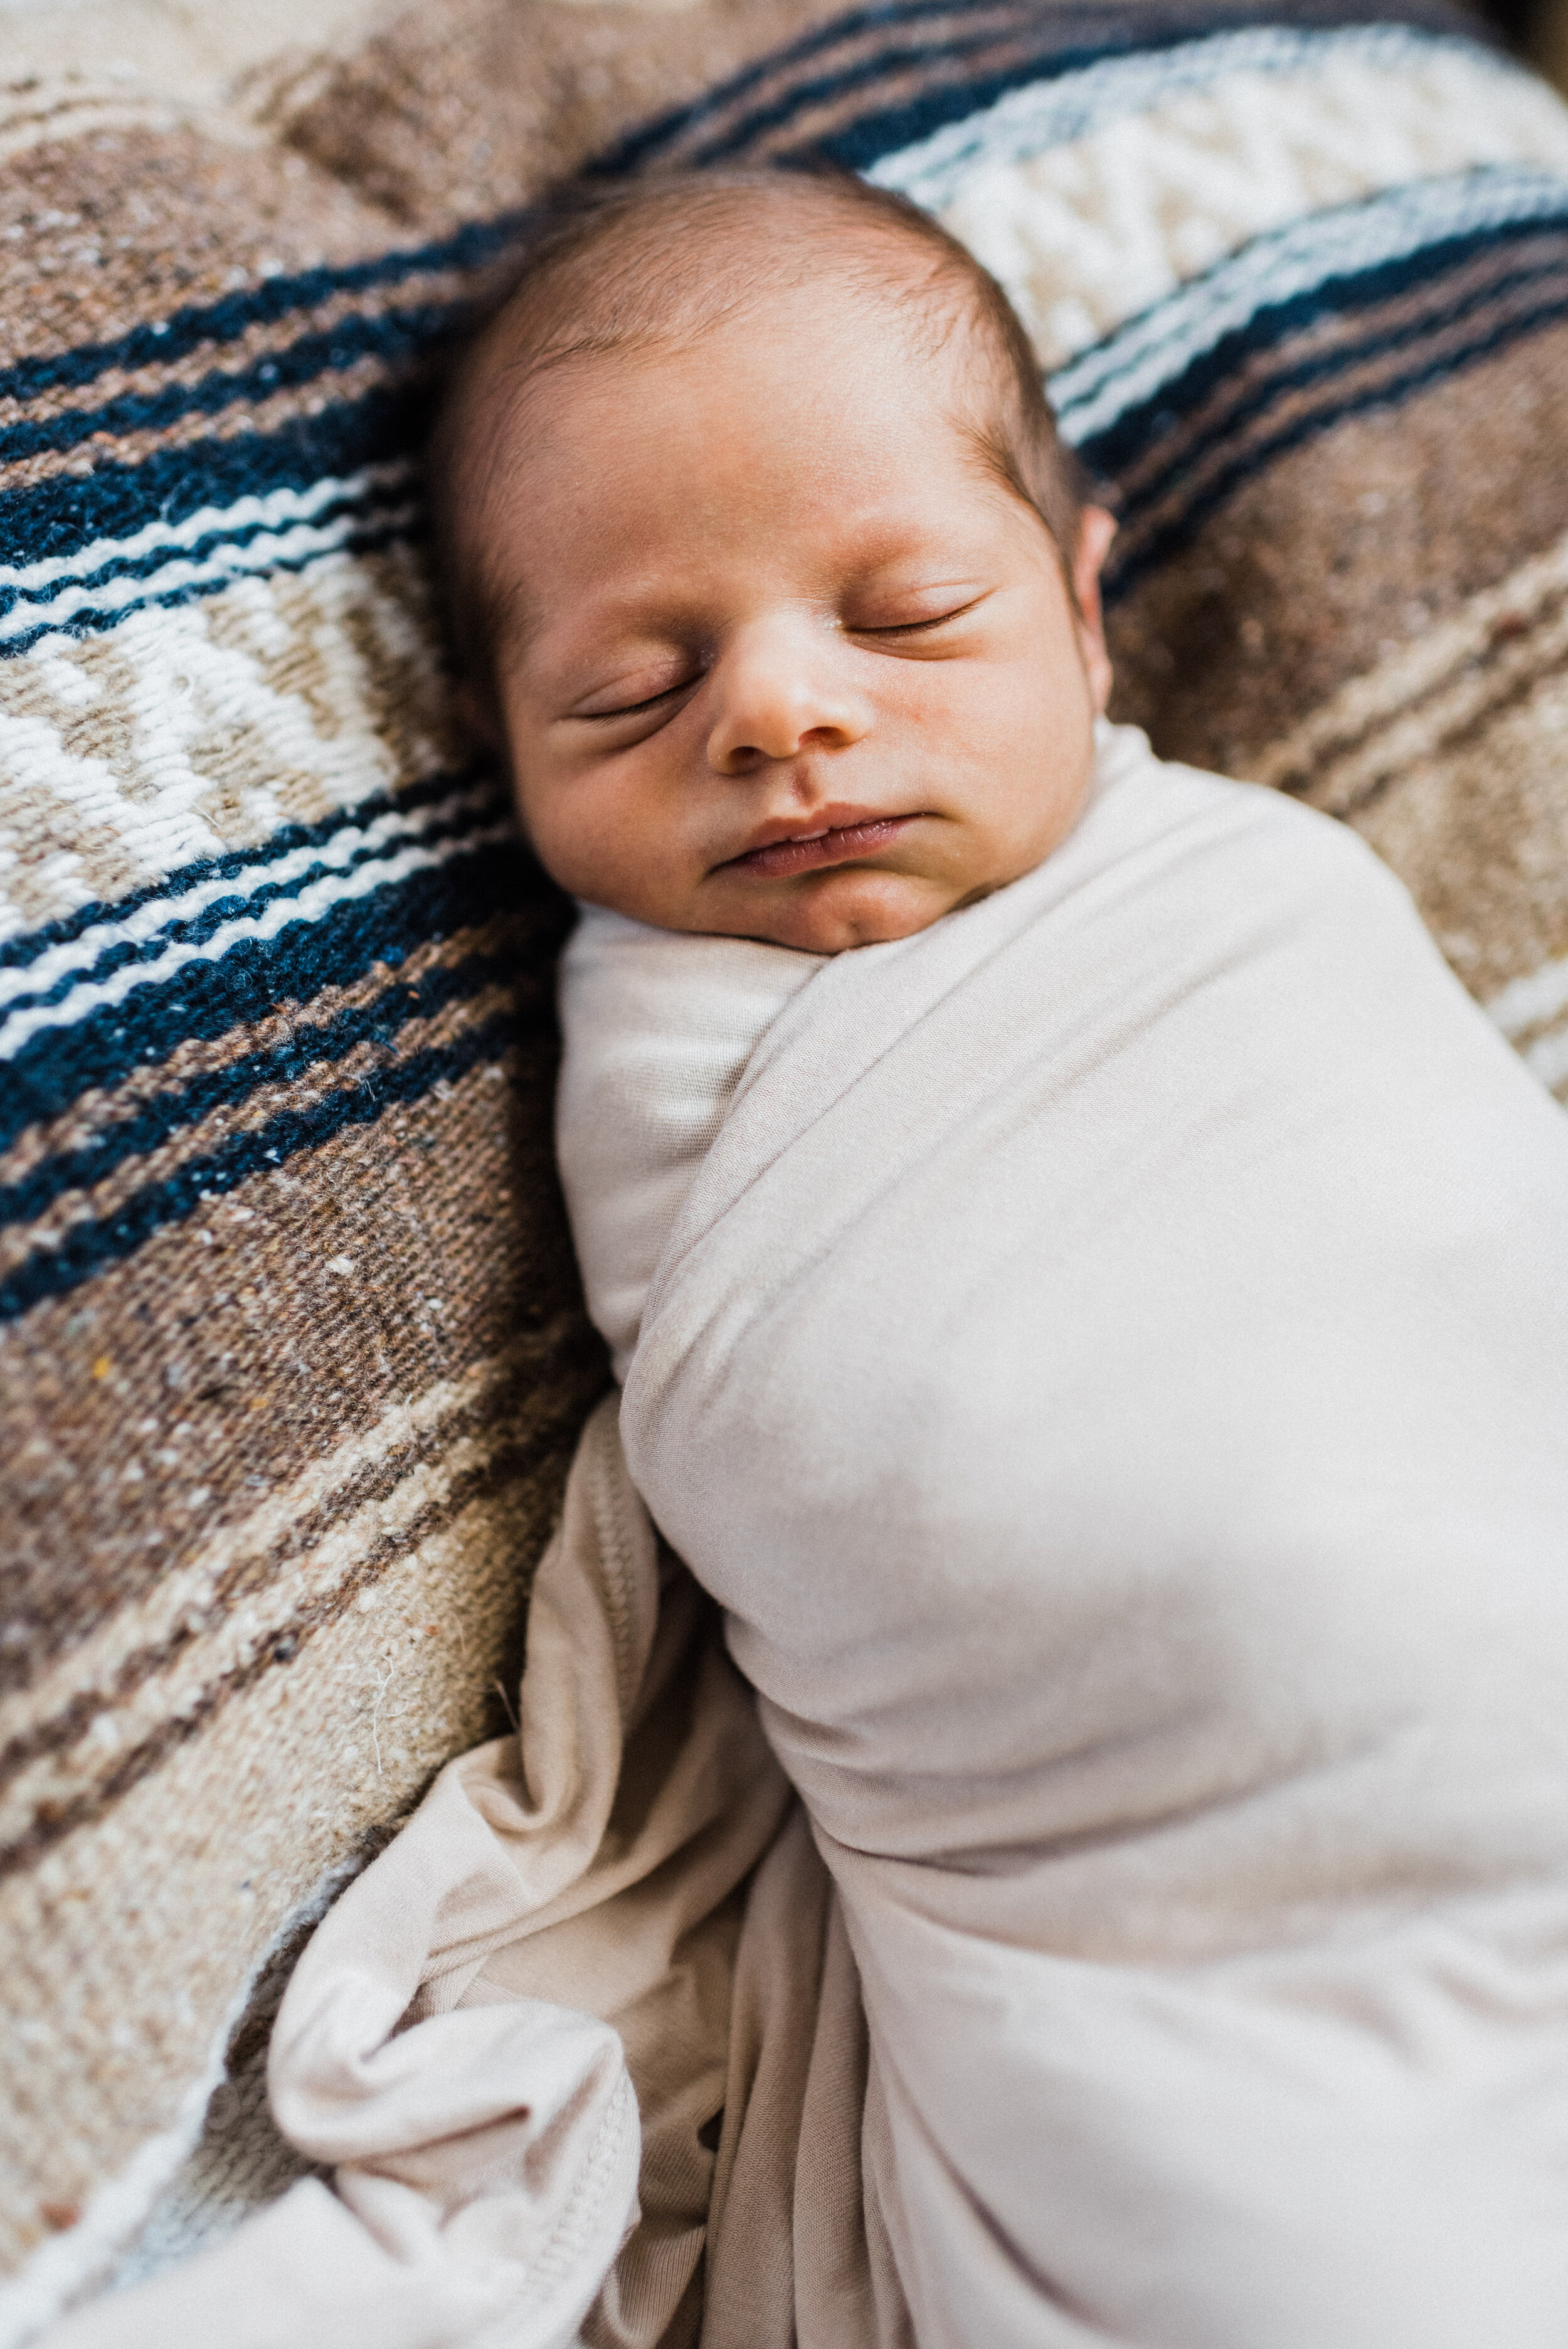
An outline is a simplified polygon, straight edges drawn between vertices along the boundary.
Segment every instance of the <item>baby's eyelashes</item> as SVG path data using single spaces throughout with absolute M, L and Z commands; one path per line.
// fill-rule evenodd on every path
M 643 679 L 597 691 L 562 713 L 566 719 L 593 723 L 640 718 L 662 712 L 699 681 L 695 672 L 648 690 Z
M 940 591 L 934 599 L 921 597 L 863 612 L 846 615 L 842 625 L 847 635 L 886 640 L 911 639 L 937 631 L 972 613 L 985 599 L 986 591 L 967 588 Z

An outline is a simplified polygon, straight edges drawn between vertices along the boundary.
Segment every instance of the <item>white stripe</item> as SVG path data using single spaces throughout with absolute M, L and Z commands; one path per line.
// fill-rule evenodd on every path
M 160 547 L 182 548 L 212 534 L 310 521 L 325 504 L 338 499 L 366 502 L 387 489 L 403 486 L 411 475 L 412 465 L 401 460 L 364 469 L 349 477 L 325 477 L 306 490 L 283 488 L 261 496 L 248 494 L 227 508 L 204 507 L 177 524 L 152 521 L 126 540 L 98 539 L 73 553 L 22 564 L 0 564 L 0 585 L 31 589 L 88 574 L 115 561 L 134 561 Z
M 989 169 L 1024 160 L 1048 149 L 1084 139 L 1109 123 L 1238 74 L 1297 73 L 1318 63 L 1351 57 L 1395 70 L 1414 60 L 1450 56 L 1480 77 L 1535 86 L 1522 69 L 1462 37 L 1432 35 L 1412 27 L 1385 26 L 1323 31 L 1257 28 L 1205 36 L 1158 52 L 1110 59 L 1009 92 L 993 106 L 876 162 L 864 176 L 873 183 L 896 190 L 930 210 L 942 211 L 954 202 L 977 165 Z
M 1485 1010 L 1505 1036 L 1514 1037 L 1568 1009 L 1568 957 L 1546 963 L 1535 971 L 1515 980 L 1485 1004 Z
M 240 545 L 219 549 L 201 562 L 177 559 L 149 574 L 111 581 L 99 585 L 74 585 L 46 603 L 22 602 L 0 618 L 0 640 L 36 629 L 63 627 L 83 608 L 98 613 L 119 613 L 184 589 L 220 583 L 244 574 L 287 565 L 296 568 L 308 560 L 336 551 L 365 523 L 363 512 L 348 513 L 324 526 L 299 525 L 284 533 L 262 533 Z M 410 504 L 391 509 L 379 517 L 389 528 L 404 527 L 412 521 L 418 509 Z
M 1406 188 L 1301 222 L 1259 240 L 1200 279 L 1190 282 L 1049 378 L 1050 395 L 1063 437 L 1078 446 L 1181 374 L 1191 362 L 1230 333 L 1246 326 L 1262 306 L 1288 301 L 1335 276 L 1398 260 L 1445 237 L 1568 212 L 1568 181 L 1535 171 L 1503 168 L 1473 171 Z
M 419 833 L 469 807 L 486 804 L 490 795 L 481 787 L 471 787 L 427 806 L 408 810 L 392 809 L 366 825 L 347 823 L 319 844 L 303 846 L 268 863 L 258 863 L 227 876 L 211 875 L 177 895 L 154 898 L 121 919 L 106 919 L 44 952 L 29 964 L 0 969 L 0 1006 L 24 996 L 46 993 L 73 970 L 88 971 L 106 952 L 119 945 L 143 945 L 173 924 L 191 921 L 208 905 L 225 897 L 251 895 L 263 886 L 288 882 L 319 866 L 345 868 L 365 849 L 384 849 L 390 843 Z
M 1012 94 L 974 130 L 964 125 L 941 180 L 910 179 L 917 195 L 942 198 L 938 216 L 1007 289 L 1045 370 L 1055 373 L 1260 239 L 1390 193 L 1486 170 L 1526 170 L 1568 181 L 1568 108 L 1544 85 L 1466 43 L 1388 27 L 1332 35 L 1230 34 L 1165 54 L 1085 70 L 1110 77 L 1095 105 L 1074 112 L 1055 83 Z M 883 175 L 896 183 L 909 176 L 893 158 Z
M 140 984 L 164 985 L 176 970 L 195 961 L 215 962 L 242 939 L 267 940 L 295 920 L 315 921 L 333 906 L 351 901 L 418 871 L 435 868 L 456 855 L 516 837 L 510 824 L 497 823 L 456 840 L 428 847 L 411 846 L 397 854 L 358 866 L 346 876 L 328 875 L 292 896 L 273 902 L 258 916 L 244 916 L 224 925 L 204 944 L 173 943 L 154 961 L 126 966 L 103 982 L 79 985 L 60 1004 L 19 1011 L 0 1026 L 0 1058 L 11 1059 L 39 1031 L 73 1025 L 96 1010 L 119 1002 Z

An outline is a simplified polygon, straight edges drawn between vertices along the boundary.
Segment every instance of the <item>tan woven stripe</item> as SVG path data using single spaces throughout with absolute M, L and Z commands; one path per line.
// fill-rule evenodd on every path
M 349 986 L 327 986 L 306 1002 L 282 1001 L 266 1019 L 239 1025 L 216 1039 L 185 1039 L 161 1061 L 137 1068 L 116 1088 L 88 1090 L 60 1116 L 28 1128 L 0 1158 L 0 1189 L 17 1184 L 52 1155 L 81 1150 L 160 1095 L 177 1092 L 198 1079 L 216 1073 L 247 1057 L 273 1053 L 293 1040 L 297 1023 L 323 1026 L 397 989 L 414 990 L 429 973 L 453 968 L 472 958 L 521 957 L 536 923 L 521 914 L 507 914 L 410 952 L 396 968 L 377 959 L 363 978 Z M 545 975 L 536 970 L 518 978 L 519 999 L 537 999 L 547 985 Z
M 1568 661 L 1568 536 L 1496 587 L 1470 599 L 1460 613 L 1364 676 L 1352 679 L 1325 708 L 1248 762 L 1251 779 L 1299 793 L 1327 812 L 1348 816 L 1394 777 L 1409 771 L 1477 722 L 1517 699 L 1538 678 Z
M 37 1736 L 86 1697 L 107 1703 L 139 1659 L 158 1655 L 177 1639 L 207 1632 L 234 1590 L 259 1591 L 275 1630 L 311 1590 L 329 1588 L 379 1532 L 393 1534 L 421 1507 L 419 1478 L 430 1476 L 431 1446 L 452 1445 L 454 1427 L 477 1427 L 500 1396 L 541 1370 L 576 1326 L 575 1317 L 559 1313 L 545 1329 L 522 1335 L 503 1351 L 483 1358 L 410 1401 L 392 1402 L 372 1426 L 356 1433 L 258 1504 L 246 1516 L 214 1532 L 186 1559 L 66 1651 L 36 1682 L 0 1697 L 0 1755 Z M 269 1578 L 277 1559 L 297 1548 L 302 1534 L 323 1547 L 294 1566 L 292 1597 Z M 387 1487 L 362 1496 L 329 1534 L 322 1532 L 348 1494 L 357 1495 L 367 1475 Z M 403 1502 L 389 1499 L 390 1480 L 403 1484 Z M 455 1450 L 440 1473 L 451 1481 Z
M 157 132 L 175 129 L 181 111 L 155 92 L 132 96 L 105 80 L 96 88 L 82 88 L 74 78 L 17 89 L 14 86 L 0 92 L 0 160 L 13 159 L 41 144 L 84 139 L 91 134 L 133 128 Z
M 188 2083 L 200 2073 L 239 1980 L 292 1906 L 341 1856 L 407 1813 L 442 1761 L 504 1724 L 495 1679 L 515 1680 L 522 1596 L 558 1506 L 564 1462 L 552 1460 L 463 1509 L 451 1524 L 399 1555 L 384 1573 L 373 1609 L 350 1608 L 319 1630 L 291 1661 L 265 1671 L 101 1815 L 0 1885 L 0 1961 L 5 1965 L 7 2031 L 0 2036 L 0 2162 L 17 2185 L 0 2207 L 0 2258 L 12 2265 L 50 2229 L 45 2209 L 78 2205 L 175 2114 Z
M 93 1643 L 101 1684 L 84 1683 L 60 1702 L 84 1651 L 73 1653 L 39 1697 L 56 1699 L 52 1718 L 36 1704 L 32 1720 L 17 1726 L 0 1756 L 0 1868 L 32 1863 L 52 1843 L 114 1800 L 262 1671 L 292 1661 L 302 1643 L 351 1604 L 366 1612 L 377 1605 L 376 1583 L 395 1557 L 438 1533 L 463 1508 L 491 1495 L 571 1434 L 597 1388 L 584 1368 L 564 1389 L 558 1377 L 529 1392 L 514 1359 L 509 1368 L 507 1422 L 458 1440 L 369 1498 L 290 1563 L 267 1551 L 262 1528 L 240 1526 L 236 1538 L 253 1569 L 238 1590 L 235 1563 L 211 1558 L 205 1584 L 191 1568 L 179 1578 L 184 1606 L 159 1602 L 113 1627 L 113 1641 L 134 1642 L 157 1613 L 162 1636 L 139 1640 L 109 1672 L 104 1635 Z M 390 1442 L 406 1432 L 382 1430 Z
M 260 1086 L 240 1103 L 221 1103 L 207 1115 L 181 1129 L 156 1151 L 128 1159 L 92 1188 L 64 1193 L 32 1222 L 0 1231 L 0 1274 L 7 1275 L 39 1251 L 59 1248 L 74 1227 L 108 1219 L 142 1189 L 170 1180 L 188 1161 L 203 1156 L 232 1136 L 257 1132 L 283 1111 L 299 1112 L 364 1082 L 376 1070 L 391 1068 L 422 1051 L 449 1045 L 466 1030 L 515 1008 L 513 991 L 497 983 L 466 999 L 446 1005 L 433 1018 L 410 1019 L 387 1041 L 363 1040 L 335 1061 L 321 1061 L 284 1081 Z
M 15 67 L 15 81 L 43 78 L 158 95 L 181 103 L 216 106 L 234 100 L 237 84 L 248 85 L 281 56 L 289 57 L 348 45 L 396 14 L 406 0 L 269 0 L 265 8 L 191 5 L 191 0 L 72 0 L 68 6 L 48 5 L 12 7 L 6 29 L 7 61 Z

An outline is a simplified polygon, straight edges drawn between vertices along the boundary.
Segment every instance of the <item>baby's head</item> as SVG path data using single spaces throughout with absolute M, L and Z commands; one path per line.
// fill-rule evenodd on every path
M 998 287 L 958 244 L 913 206 L 846 178 L 779 172 L 695 175 L 623 191 L 567 218 L 536 247 L 511 299 L 464 361 L 435 440 L 431 470 L 440 557 L 473 710 L 508 752 L 524 825 L 547 871 L 575 895 L 665 928 L 754 936 L 824 953 L 907 935 L 1034 868 L 1072 828 L 1088 784 L 1094 721 L 1109 688 L 1096 585 L 1110 520 L 1082 502 L 1071 462 L 1058 444 L 1026 336 Z

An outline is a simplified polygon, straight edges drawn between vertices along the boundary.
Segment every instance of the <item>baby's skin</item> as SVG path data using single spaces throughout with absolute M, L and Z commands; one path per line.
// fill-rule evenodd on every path
M 484 523 L 500 610 L 488 721 L 510 761 L 525 830 L 552 877 L 576 897 L 669 930 L 738 935 L 823 954 L 906 936 L 1032 871 L 1072 829 L 1088 785 L 1094 722 L 1110 689 L 1097 581 L 1113 523 L 1089 507 L 1070 555 L 1072 581 L 1041 514 L 981 461 L 963 423 L 967 359 L 962 346 L 923 350 L 858 284 L 825 274 L 816 285 L 779 286 L 692 345 L 583 354 L 543 373 L 506 417 Z

